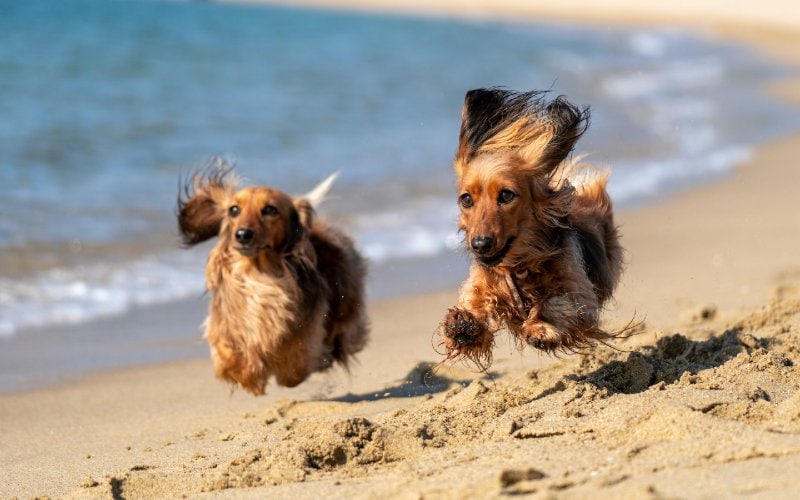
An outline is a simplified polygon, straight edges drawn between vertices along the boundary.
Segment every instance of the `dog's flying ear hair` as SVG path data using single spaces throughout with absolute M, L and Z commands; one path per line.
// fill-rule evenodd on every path
M 544 99 L 545 91 L 535 91 L 521 93 L 495 88 L 477 89 L 467 92 L 462 110 L 462 122 L 455 164 L 456 173 L 460 176 L 469 161 L 481 153 L 515 149 L 524 161 L 527 167 L 537 172 L 550 173 L 571 152 L 576 142 L 585 131 L 589 122 L 589 108 L 578 108 L 561 96 L 548 103 Z
M 541 120 L 546 131 L 544 135 L 545 140 L 543 150 L 533 144 L 523 147 L 520 152 L 538 170 L 548 174 L 552 172 L 572 151 L 576 143 L 588 128 L 590 120 L 590 111 L 588 107 L 580 108 L 569 102 L 561 95 L 545 106 Z
M 180 235 L 184 245 L 190 246 L 200 243 L 218 235 L 225 213 L 227 201 L 232 194 L 236 183 L 228 177 L 234 167 L 219 159 L 213 159 L 207 167 L 196 171 L 187 179 L 179 179 L 179 193 L 177 203 L 177 215 Z
M 519 120 L 525 118 L 529 121 L 536 108 L 540 106 L 543 92 L 516 93 L 505 89 L 495 87 L 470 90 L 466 93 L 462 111 L 462 123 L 459 136 L 459 148 L 457 156 L 468 160 L 476 155 L 484 144 L 500 132 Z

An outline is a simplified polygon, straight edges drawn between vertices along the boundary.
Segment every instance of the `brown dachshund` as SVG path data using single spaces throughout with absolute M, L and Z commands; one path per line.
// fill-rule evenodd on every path
M 442 324 L 446 359 L 468 358 L 485 370 L 491 363 L 495 332 L 506 327 L 522 345 L 529 345 L 548 352 L 577 350 L 613 336 L 599 328 L 597 319 L 603 305 L 611 298 L 622 271 L 623 253 L 614 221 L 611 201 L 606 190 L 607 172 L 567 157 L 589 124 L 589 109 L 579 109 L 561 97 L 546 103 L 543 92 L 518 93 L 498 88 L 468 91 L 463 108 L 459 145 L 454 164 L 459 192 L 459 227 L 474 258 L 467 280 L 462 285 L 457 306 L 449 310 Z
M 365 262 L 346 235 L 316 217 L 313 206 L 324 197 L 335 177 L 331 177 L 305 197 L 295 198 L 271 187 L 248 187 L 238 190 L 230 175 L 232 168 L 219 161 L 186 181 L 178 198 L 178 221 L 183 243 L 189 247 L 218 235 L 218 242 L 210 253 L 206 270 L 206 284 L 211 296 L 209 313 L 204 325 L 217 377 L 240 385 L 254 395 L 264 394 L 268 379 L 273 376 L 279 385 L 293 387 L 304 381 L 311 373 L 328 369 L 335 361 L 347 369 L 351 357 L 365 347 L 368 331 L 364 301 Z

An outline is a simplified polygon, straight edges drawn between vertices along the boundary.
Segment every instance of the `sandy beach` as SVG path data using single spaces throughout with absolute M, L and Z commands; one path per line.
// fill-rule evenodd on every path
M 315 375 L 294 390 L 271 386 L 266 397 L 255 398 L 215 380 L 208 358 L 111 371 L 64 382 L 58 387 L 0 397 L 0 497 L 135 498 L 217 497 L 246 498 L 486 498 L 513 495 L 567 498 L 735 497 L 798 498 L 800 490 L 800 296 L 800 211 L 796 207 L 800 134 L 759 147 L 752 159 L 722 180 L 672 196 L 661 203 L 617 214 L 629 260 L 614 307 L 605 316 L 605 324 L 613 329 L 635 317 L 643 321 L 640 334 L 584 355 L 554 359 L 529 350 L 518 352 L 504 335 L 498 341 L 496 360 L 488 377 L 459 364 L 430 371 L 441 358 L 434 350 L 435 330 L 445 310 L 455 301 L 456 290 L 373 303 L 370 308 L 373 338 L 350 375 L 340 371 Z M 746 43 L 797 67 L 800 62 L 800 10 L 789 0 L 751 3 L 708 0 L 651 6 L 626 0 L 560 3 L 470 0 L 457 12 L 454 2 L 405 2 L 403 13 L 493 17 L 602 24 L 672 25 Z M 196 300 L 163 321 L 177 329 L 196 328 L 205 304 Z M 315 7 L 391 10 L 387 1 L 300 2 Z M 800 83 L 784 79 L 764 90 L 792 102 L 800 102 Z

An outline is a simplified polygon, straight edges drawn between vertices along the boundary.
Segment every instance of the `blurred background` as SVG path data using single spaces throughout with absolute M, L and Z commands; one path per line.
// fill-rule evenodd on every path
M 746 159 L 756 144 L 798 128 L 798 114 L 768 99 L 757 89 L 787 71 L 739 47 L 669 29 L 607 29 L 480 20 L 450 20 L 215 3 L 118 0 L 0 0 L 0 393 L 83 370 L 205 354 L 198 327 L 203 315 L 203 272 L 209 245 L 187 251 L 179 247 L 174 214 L 179 177 L 219 154 L 237 164 L 238 173 L 248 183 L 268 184 L 294 194 L 304 193 L 334 170 L 342 173 L 322 213 L 347 229 L 371 262 L 370 300 L 457 287 L 468 265 L 455 230 L 456 204 L 451 162 L 455 150 L 464 93 L 471 88 L 500 85 L 517 90 L 545 89 L 592 108 L 592 125 L 576 150 L 593 162 L 613 166 L 612 195 L 621 209 L 656 201 L 674 190 L 715 179 Z

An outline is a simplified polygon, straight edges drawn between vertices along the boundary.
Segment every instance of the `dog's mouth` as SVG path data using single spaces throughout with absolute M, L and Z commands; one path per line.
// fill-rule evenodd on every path
M 234 247 L 240 254 L 246 257 L 254 257 L 260 253 L 266 251 L 268 251 L 272 248 L 268 246 L 246 245 L 241 245 L 241 244 Z
M 495 266 L 501 262 L 505 257 L 509 251 L 516 237 L 510 237 L 507 241 L 503 248 L 494 254 L 488 256 L 484 256 L 476 255 L 476 259 L 483 265 L 489 267 Z

